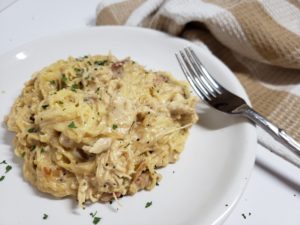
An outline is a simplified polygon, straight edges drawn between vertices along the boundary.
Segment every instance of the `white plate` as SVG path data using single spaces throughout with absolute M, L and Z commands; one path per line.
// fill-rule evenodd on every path
M 28 224 L 32 225 L 45 224 L 70 224 L 74 225 L 93 224 L 89 213 L 97 210 L 98 214 L 102 219 L 99 224 L 127 225 L 156 225 L 219 224 L 226 218 L 241 195 L 245 187 L 254 163 L 256 143 L 256 135 L 255 128 L 247 122 L 215 111 L 202 105 L 199 112 L 201 122 L 193 127 L 184 151 L 177 163 L 160 170 L 163 175 L 161 183 L 150 192 L 142 191 L 131 197 L 125 197 L 120 200 L 122 206 L 98 203 L 88 206 L 85 210 L 77 208 L 77 204 L 73 199 L 67 198 L 58 200 L 37 191 L 23 179 L 21 171 L 21 161 L 14 156 L 12 146 L 12 134 L 7 132 L 4 125 L 0 127 L 1 152 L 0 161 L 5 160 L 14 167 L 0 184 L 0 225 L 7 225 Z M 59 35 L 38 40 L 21 47 L 0 57 L 0 119 L 6 115 L 22 88 L 25 81 L 30 79 L 32 73 L 57 60 L 71 56 L 82 56 L 88 54 L 105 54 L 111 51 L 119 58 L 130 56 L 135 60 L 151 69 L 169 71 L 178 79 L 185 79 L 175 59 L 174 53 L 188 45 L 198 50 L 199 56 L 210 72 L 216 75 L 217 79 L 231 90 L 247 99 L 246 95 L 240 84 L 228 68 L 206 50 L 198 47 L 186 41 L 172 37 L 162 33 L 146 29 L 123 27 L 101 27 L 72 31 Z M 0 165 L 0 176 L 4 174 L 5 165 Z M 150 207 L 145 209 L 145 204 L 150 201 L 154 204 Z M 42 220 L 43 212 L 49 215 L 47 220 Z

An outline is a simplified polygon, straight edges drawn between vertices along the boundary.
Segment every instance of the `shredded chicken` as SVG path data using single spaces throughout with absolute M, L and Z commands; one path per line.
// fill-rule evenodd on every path
M 105 56 L 96 55 L 60 60 L 36 73 L 33 79 L 26 83 L 22 93 L 13 106 L 11 112 L 6 121 L 8 128 L 16 133 L 15 146 L 15 151 L 18 156 L 22 156 L 24 161 L 23 170 L 24 177 L 41 191 L 59 197 L 72 196 L 78 200 L 80 207 L 87 202 L 106 202 L 116 200 L 124 195 L 132 195 L 141 190 L 151 190 L 161 179 L 157 169 L 177 161 L 186 141 L 188 130 L 197 120 L 195 110 L 196 98 L 190 95 L 187 83 L 175 80 L 169 73 L 147 70 L 142 66 L 128 58 L 120 60 L 111 55 Z
M 110 138 L 101 138 L 96 141 L 96 143 L 92 146 L 83 146 L 82 149 L 88 153 L 100 154 L 100 153 L 109 149 L 111 145 L 112 141 L 112 139 Z

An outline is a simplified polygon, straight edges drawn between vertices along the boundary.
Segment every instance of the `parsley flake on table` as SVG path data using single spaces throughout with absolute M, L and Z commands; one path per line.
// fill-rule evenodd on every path
M 46 220 L 48 217 L 48 215 L 44 213 L 43 215 L 43 219 Z
M 147 208 L 151 206 L 152 205 L 152 201 L 148 202 L 147 202 L 145 206 L 145 208 Z
M 74 122 L 73 121 L 67 126 L 70 128 L 77 128 Z
M 13 166 L 7 165 L 5 169 L 5 173 L 7 173 L 13 168 L 11 167 Z

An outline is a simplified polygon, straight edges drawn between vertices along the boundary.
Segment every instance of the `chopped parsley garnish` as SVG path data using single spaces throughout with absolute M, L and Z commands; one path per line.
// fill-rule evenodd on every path
M 93 220 L 93 224 L 98 224 L 100 222 L 101 218 L 99 217 L 94 217 Z
M 246 215 L 244 213 L 242 214 L 241 214 L 244 219 L 246 219 Z
M 49 104 L 46 104 L 41 106 L 43 107 L 41 108 L 45 109 L 49 107 Z
M 7 164 L 6 160 L 3 160 L 0 164 Z
M 67 126 L 70 128 L 77 128 L 74 122 L 73 121 Z
M 94 64 L 100 66 L 106 65 L 105 64 L 109 61 L 105 60 L 101 60 L 103 61 L 95 61 Z
M 97 213 L 97 211 L 93 212 L 95 213 L 90 213 L 90 215 L 91 217 L 95 217 Z
M 24 158 L 26 154 L 25 152 L 22 152 L 21 157 Z
M 151 202 L 147 202 L 145 206 L 145 208 L 147 208 L 151 206 L 152 204 L 152 200 Z
M 36 147 L 36 145 L 32 145 L 30 149 L 30 151 L 34 151 Z
M 51 80 L 50 83 L 51 85 L 55 85 L 56 84 L 55 80 Z
M 96 93 L 98 93 L 100 89 L 100 87 L 98 87 L 95 92 Z
M 62 105 L 63 103 L 63 101 L 57 101 L 59 102 L 57 103 Z
M 64 83 L 66 83 L 67 82 L 67 78 L 65 74 L 62 74 L 61 82 L 62 81 Z
M 46 220 L 48 217 L 48 215 L 44 213 L 43 215 L 43 219 Z
M 31 127 L 33 128 L 29 128 L 28 131 L 27 129 L 28 133 L 36 133 L 38 131 L 37 128 Z
M 96 217 L 97 211 L 93 212 L 95 213 L 90 213 L 90 216 L 93 217 L 93 224 L 98 224 L 100 222 L 101 218 L 100 217 Z
M 42 147 L 40 151 L 42 152 L 40 153 L 43 153 L 45 152 L 45 149 L 43 148 Z
M 77 90 L 79 88 L 78 84 L 74 84 L 71 86 L 71 90 L 74 92 L 76 92 L 76 88 Z
M 5 173 L 7 173 L 13 168 L 9 165 L 7 165 L 5 169 Z
M 115 124 L 113 124 L 112 127 L 113 130 L 117 129 L 119 127 Z
M 0 182 L 4 180 L 5 176 L 1 176 L 0 178 Z
M 80 68 L 74 68 L 74 70 L 76 73 L 76 75 L 81 76 L 83 74 L 84 70 Z

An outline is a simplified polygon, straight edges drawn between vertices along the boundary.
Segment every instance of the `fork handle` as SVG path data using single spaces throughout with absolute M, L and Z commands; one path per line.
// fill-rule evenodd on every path
M 283 129 L 279 128 L 272 123 L 263 116 L 251 108 L 249 107 L 245 107 L 247 108 L 243 111 L 243 115 L 244 115 L 249 119 L 269 133 L 272 137 L 281 143 L 288 148 L 293 152 L 299 156 L 300 156 L 300 144 L 294 139 L 286 133 Z

